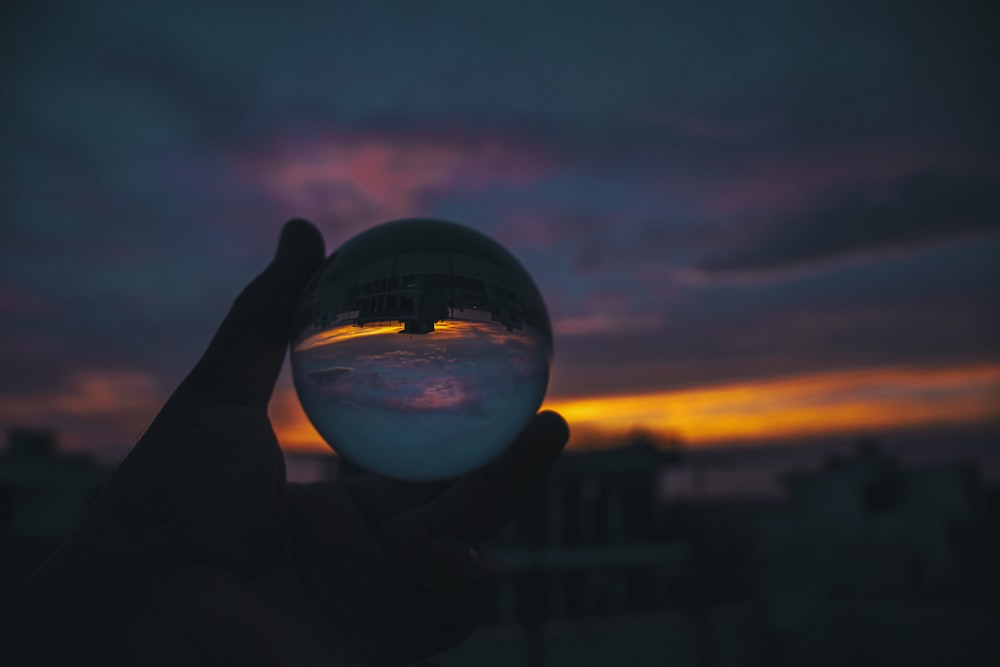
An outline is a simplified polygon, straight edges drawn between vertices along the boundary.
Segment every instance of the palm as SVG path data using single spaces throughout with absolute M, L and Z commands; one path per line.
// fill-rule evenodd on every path
M 134 611 L 116 649 L 124 662 L 154 663 L 142 652 L 152 645 L 163 664 L 400 664 L 430 655 L 461 640 L 474 627 L 487 587 L 468 556 L 470 546 L 482 543 L 510 518 L 526 488 L 535 485 L 558 454 L 567 436 L 564 422 L 551 412 L 536 416 L 504 456 L 483 469 L 448 484 L 406 483 L 363 474 L 335 483 L 297 485 L 285 483 L 283 458 L 267 416 L 267 403 L 284 356 L 287 332 L 298 295 L 323 255 L 321 241 L 313 228 L 297 223 L 287 227 L 275 262 L 242 293 L 199 363 L 179 387 L 121 467 L 76 543 L 96 546 L 124 571 L 120 584 Z
M 132 557 L 144 570 L 170 573 L 155 590 L 158 619 L 151 620 L 163 649 L 210 663 L 237 655 L 243 662 L 306 664 L 312 659 L 339 664 L 393 664 L 425 657 L 461 640 L 474 626 L 487 589 L 463 563 L 463 545 L 483 540 L 509 516 L 517 495 L 545 468 L 536 464 L 559 449 L 539 447 L 542 430 L 557 424 L 552 416 L 538 418 L 501 461 L 450 485 L 406 483 L 363 474 L 337 484 L 285 485 L 281 454 L 263 410 L 250 406 L 217 406 L 172 410 L 168 407 L 125 462 L 96 515 L 113 510 Z M 226 618 L 228 632 L 219 634 L 217 619 Z

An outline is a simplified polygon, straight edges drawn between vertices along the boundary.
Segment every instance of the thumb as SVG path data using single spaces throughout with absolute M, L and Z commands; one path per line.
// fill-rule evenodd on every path
M 323 260 L 325 251 L 321 233 L 310 223 L 299 219 L 288 222 L 283 228 L 275 257 L 265 271 L 250 283 L 237 298 L 199 362 L 174 393 L 168 404 L 173 408 L 220 404 L 231 405 L 237 404 L 266 407 L 282 365 L 293 319 L 299 299 L 309 280 Z

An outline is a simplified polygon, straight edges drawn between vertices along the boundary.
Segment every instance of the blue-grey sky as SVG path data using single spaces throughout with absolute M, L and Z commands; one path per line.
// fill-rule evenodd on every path
M 436 216 L 468 224 L 498 239 L 522 259 L 545 295 L 556 331 L 555 398 L 665 390 L 858 368 L 995 364 L 1000 354 L 1000 202 L 1000 94 L 992 76 L 1000 53 L 991 30 L 997 11 L 990 2 L 454 2 L 7 2 L 0 20 L 0 69 L 4 86 L 0 126 L 0 422 L 53 424 L 79 447 L 130 440 L 194 360 L 240 287 L 267 262 L 282 221 L 301 216 L 318 223 L 330 248 L 366 227 L 398 217 Z

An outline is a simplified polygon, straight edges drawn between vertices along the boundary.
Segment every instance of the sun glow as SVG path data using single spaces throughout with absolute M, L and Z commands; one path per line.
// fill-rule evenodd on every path
M 581 431 L 616 437 L 638 428 L 657 433 L 673 433 L 694 444 L 724 441 L 756 440 L 870 432 L 934 424 L 977 422 L 1000 418 L 1000 364 L 933 369 L 891 368 L 856 370 L 805 375 L 717 386 L 640 394 L 549 400 L 545 407 L 559 411 Z

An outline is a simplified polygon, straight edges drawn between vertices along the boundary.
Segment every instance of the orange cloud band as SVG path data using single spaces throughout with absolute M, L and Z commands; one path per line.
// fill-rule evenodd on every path
M 813 374 L 719 386 L 639 394 L 548 401 L 545 406 L 558 411 L 582 431 L 610 436 L 621 435 L 637 427 L 656 433 L 673 433 L 692 443 L 767 439 L 881 431 L 931 424 L 975 423 L 1000 418 L 1000 364 L 930 369 L 908 368 L 882 368 Z
M 562 413 L 578 436 L 570 446 L 584 446 L 584 436 L 621 437 L 638 428 L 657 434 L 674 434 L 693 444 L 876 432 L 924 425 L 976 423 L 1000 419 L 1000 362 L 939 368 L 880 368 L 811 374 L 706 387 L 620 395 L 549 399 L 543 407 Z M 290 450 L 329 451 L 303 414 L 290 386 L 277 392 L 271 411 L 280 440 Z

